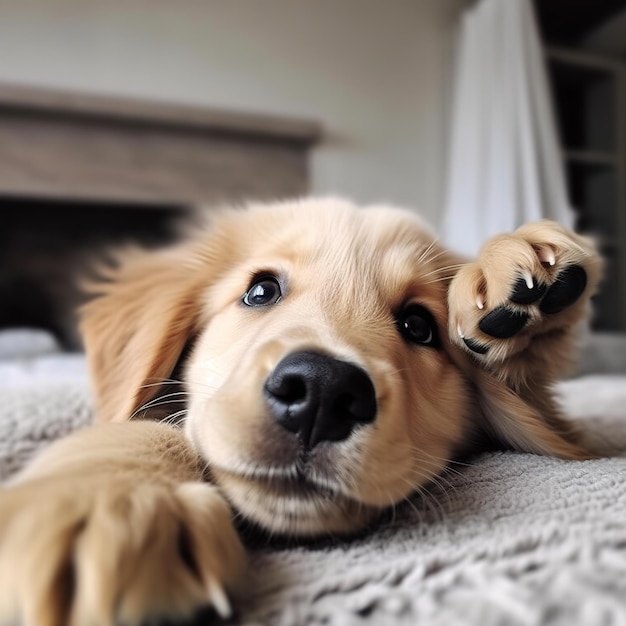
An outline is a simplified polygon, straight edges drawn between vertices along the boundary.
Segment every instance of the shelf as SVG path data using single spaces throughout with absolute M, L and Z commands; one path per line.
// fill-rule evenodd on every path
M 626 331 L 626 174 L 625 97 L 626 64 L 621 61 L 608 59 L 575 50 L 547 49 L 546 58 L 568 187 L 568 195 L 576 217 L 576 230 L 593 236 L 605 260 L 605 277 L 594 300 L 594 329 Z
M 566 175 L 570 201 L 577 211 L 577 228 L 584 232 L 596 233 L 603 236 L 612 235 L 617 232 L 618 224 L 618 213 L 617 209 L 619 188 L 618 177 L 618 167 L 609 167 L 604 163 L 573 160 L 568 159 L 566 163 Z
M 121 98 L 77 92 L 35 88 L 14 84 L 0 83 L 0 110 L 4 113 L 16 112 L 23 116 L 28 113 L 42 117 L 59 117 L 75 119 L 94 119 L 119 124 L 127 124 L 151 127 L 185 129 L 194 132 L 216 132 L 257 137 L 262 137 L 313 145 L 320 139 L 322 130 L 320 124 L 314 120 L 238 111 L 224 110 L 148 100 Z
M 616 167 L 619 165 L 619 160 L 618 156 L 612 153 L 608 152 L 577 150 L 565 150 L 563 153 L 564 158 L 568 161 L 583 164 Z
M 617 255 L 604 255 L 604 279 L 601 284 L 599 292 L 594 297 L 592 301 L 594 313 L 592 320 L 594 329 L 599 330 L 610 330 L 612 331 L 624 329 L 623 318 L 619 301 L 619 294 L 622 284 L 620 281 L 620 261 Z
M 618 88 L 618 76 L 612 72 L 608 72 L 593 66 L 576 66 L 551 57 L 548 66 L 561 144 L 574 154 L 610 155 L 615 153 L 618 148 L 615 130 L 617 118 L 616 100 Z
M 548 61 L 552 61 L 575 66 L 577 70 L 581 68 L 617 74 L 621 72 L 623 68 L 621 63 L 617 60 L 609 58 L 601 57 L 581 51 L 567 48 L 551 47 L 547 47 L 546 54 Z

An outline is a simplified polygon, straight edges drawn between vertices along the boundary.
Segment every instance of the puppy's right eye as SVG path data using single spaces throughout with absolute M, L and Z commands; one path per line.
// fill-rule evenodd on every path
M 406 341 L 413 344 L 434 347 L 439 347 L 439 338 L 437 332 L 437 325 L 429 310 L 419 304 L 413 303 L 405 307 L 396 317 L 396 324 L 399 331 Z
M 282 295 L 280 284 L 275 277 L 266 275 L 257 277 L 252 283 L 248 290 L 243 296 L 242 301 L 245 305 L 252 307 L 267 306 L 275 304 L 281 299 Z

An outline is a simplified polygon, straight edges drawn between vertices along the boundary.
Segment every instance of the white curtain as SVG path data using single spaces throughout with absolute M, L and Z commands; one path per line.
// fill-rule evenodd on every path
M 543 218 L 553 219 L 568 227 L 573 226 L 573 214 L 568 203 L 563 166 L 559 149 L 542 50 L 530 0 L 480 0 L 464 14 L 460 28 L 453 99 L 451 139 L 442 240 L 450 247 L 462 253 L 474 256 L 489 236 L 513 230 L 522 223 Z

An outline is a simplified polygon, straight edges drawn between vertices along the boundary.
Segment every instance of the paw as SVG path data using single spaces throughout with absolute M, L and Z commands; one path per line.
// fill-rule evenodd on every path
M 200 483 L 184 483 L 176 485 L 139 483 L 135 480 L 77 481 L 46 479 L 0 492 L 0 513 L 5 516 L 0 526 L 0 623 L 20 623 L 41 626 L 139 626 L 143 624 L 183 624 L 212 612 L 226 617 L 231 613 L 228 595 L 240 580 L 244 563 L 243 547 L 232 525 L 230 509 L 214 487 Z
M 570 232 L 553 222 L 544 221 L 523 226 L 512 234 L 495 237 L 485 245 L 476 261 L 463 266 L 453 280 L 449 289 L 450 335 L 452 341 L 466 351 L 487 362 L 501 361 L 525 349 L 534 337 L 562 329 L 567 329 L 587 315 L 586 304 L 596 288 L 600 275 L 600 260 L 592 244 L 587 239 Z

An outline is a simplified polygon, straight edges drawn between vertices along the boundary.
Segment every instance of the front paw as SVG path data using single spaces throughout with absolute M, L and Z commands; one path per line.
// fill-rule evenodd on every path
M 0 623 L 17 623 L 40 626 L 139 626 L 143 624 L 163 624 L 170 620 L 180 624 L 209 609 L 225 617 L 231 613 L 228 595 L 241 579 L 245 559 L 243 548 L 232 524 L 229 507 L 214 487 L 202 483 L 154 484 L 114 478 L 94 481 L 41 480 L 0 492 L 0 512 L 6 516 L 0 530 Z
M 495 237 L 484 246 L 477 260 L 462 267 L 452 282 L 449 290 L 450 334 L 452 341 L 486 363 L 500 362 L 524 350 L 534 337 L 562 329 L 567 330 L 587 315 L 586 305 L 597 286 L 601 271 L 601 261 L 595 249 L 589 240 L 570 232 L 553 222 L 544 221 L 523 226 L 512 234 Z

